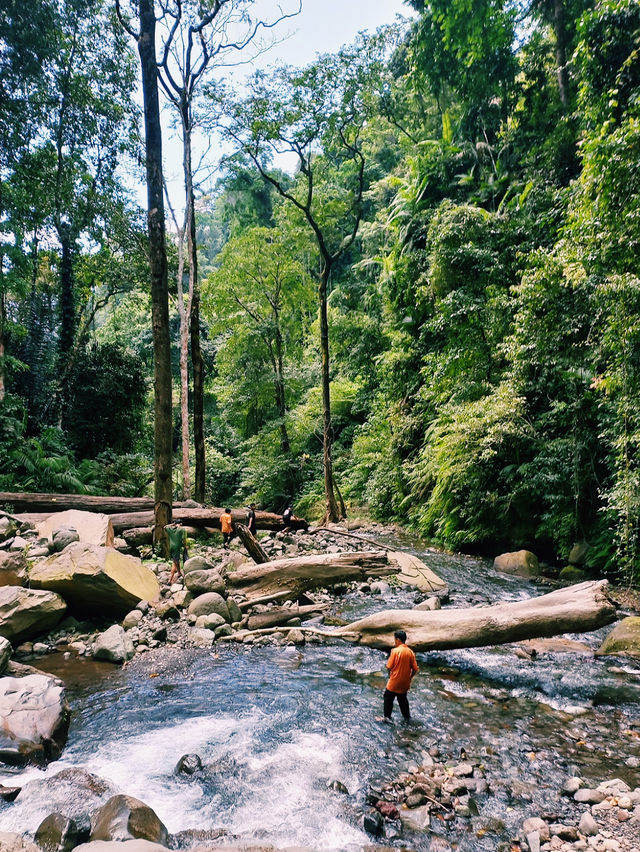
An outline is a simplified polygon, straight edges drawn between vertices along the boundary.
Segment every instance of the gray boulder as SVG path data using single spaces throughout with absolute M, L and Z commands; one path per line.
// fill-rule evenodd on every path
M 206 615 L 216 613 L 221 616 L 226 623 L 231 623 L 229 611 L 227 604 L 220 594 L 214 592 L 210 592 L 199 596 L 193 600 L 189 606 L 188 613 L 195 616 Z
M 101 841 L 91 842 L 77 846 L 74 852 L 166 852 L 167 846 L 144 840 L 128 840 L 123 842 L 115 841 Z M 42 852 L 36 847 L 34 847 L 35 852 Z M 31 848 L 24 851 L 31 852 Z M 22 852 L 18 848 L 15 852 Z
M 80 536 L 75 528 L 60 527 L 62 528 L 55 529 L 52 534 L 52 542 L 50 548 L 52 553 L 59 553 L 72 543 L 80 541 Z
M 84 830 L 72 819 L 61 813 L 53 813 L 45 818 L 36 831 L 34 839 L 44 852 L 70 852 L 80 843 L 89 839 L 89 831 Z
M 122 623 L 123 630 L 129 630 L 137 626 L 140 621 L 143 617 L 143 613 L 139 609 L 134 609 L 126 615 Z
M 6 670 L 13 651 L 11 643 L 4 637 L 0 637 L 0 675 L 4 674 Z
M 136 558 L 121 553 L 113 548 L 79 542 L 67 546 L 64 551 L 43 561 L 32 568 L 30 577 L 31 587 L 58 592 L 67 602 L 72 610 L 85 614 L 111 615 L 120 618 L 136 607 L 140 601 L 156 601 L 160 595 L 157 577 Z
M 5 636 L 15 647 L 23 642 L 46 633 L 57 625 L 65 615 L 67 607 L 61 596 L 51 591 L 38 591 L 15 586 L 0 587 L 0 636 Z
M 228 598 L 226 601 L 229 613 L 231 623 L 239 622 L 243 619 L 243 614 L 235 600 L 232 598 Z
M 200 555 L 195 555 L 184 562 L 183 570 L 185 575 L 186 575 L 194 571 L 203 571 L 214 570 L 215 566 L 204 557 Z
M 116 663 L 122 663 L 130 659 L 134 656 L 134 648 L 133 643 L 121 625 L 113 625 L 102 633 L 98 635 L 93 646 L 93 655 L 95 659 L 101 659 Z
M 30 763 L 44 764 L 59 757 L 66 741 L 70 717 L 70 713 L 62 683 L 46 675 L 34 674 L 20 678 L 6 677 L 0 679 L 0 718 L 2 722 L 0 757 L 5 763 L 20 764 Z
M 187 589 L 195 595 L 199 595 L 205 593 L 214 592 L 221 595 L 225 593 L 226 589 L 224 580 L 217 570 L 193 570 L 185 573 L 184 582 Z
M 119 794 L 110 799 L 93 815 L 90 841 L 124 841 L 137 839 L 146 840 L 166 846 L 169 838 L 167 829 L 152 809 L 139 800 L 132 797 Z
M 620 621 L 607 636 L 602 644 L 596 652 L 596 656 L 617 655 L 623 655 L 637 658 L 640 657 L 640 616 L 628 616 Z
M 27 557 L 23 551 L 13 552 L 0 551 L 0 586 L 20 586 L 25 585 L 28 569 Z
M 569 564 L 581 566 L 585 564 L 587 555 L 589 550 L 589 545 L 586 541 L 582 541 L 575 544 L 572 548 L 569 554 L 568 560 Z
M 204 628 L 193 627 L 189 631 L 188 638 L 191 643 L 198 647 L 210 647 L 215 640 L 216 636 L 214 631 Z
M 512 574 L 526 578 L 530 578 L 539 576 L 540 570 L 538 559 L 532 552 L 525 550 L 516 551 L 502 554 L 494 559 L 493 566 L 495 570 L 505 573 Z
M 220 615 L 216 613 L 210 613 L 210 614 L 198 616 L 195 625 L 196 628 L 203 628 L 209 630 L 213 630 L 222 625 L 226 624 L 225 619 Z

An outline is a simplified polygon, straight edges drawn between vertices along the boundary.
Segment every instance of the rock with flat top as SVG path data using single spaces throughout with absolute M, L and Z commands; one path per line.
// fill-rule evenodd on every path
M 73 530 L 77 536 L 76 541 L 102 546 L 113 547 L 114 543 L 114 530 L 109 516 L 98 513 L 76 510 L 70 510 L 53 514 L 44 521 L 37 525 L 38 534 L 43 538 L 47 538 L 50 542 L 55 543 L 57 530 Z
M 46 633 L 57 625 L 66 614 L 67 606 L 61 596 L 52 591 L 27 589 L 17 586 L 2 586 L 0 590 L 0 635 L 8 639 L 15 648 L 22 643 Z
M 640 616 L 631 616 L 621 620 L 613 629 L 596 652 L 596 656 L 613 655 L 621 655 L 635 657 L 640 657 Z
M 533 553 L 527 550 L 521 550 L 516 552 L 511 552 L 502 554 L 496 557 L 493 564 L 494 569 L 501 572 L 512 574 L 526 578 L 530 578 L 539 576 L 540 570 L 538 559 Z
M 32 587 L 56 592 L 63 597 L 74 612 L 82 614 L 93 614 L 122 617 L 137 606 L 140 601 L 156 601 L 160 595 L 157 577 L 136 558 L 121 553 L 113 548 L 78 542 L 67 547 L 62 553 L 50 557 L 32 568 L 30 580 Z

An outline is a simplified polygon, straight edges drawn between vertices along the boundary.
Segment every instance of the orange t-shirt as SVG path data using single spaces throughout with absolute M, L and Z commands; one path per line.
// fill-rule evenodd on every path
M 232 533 L 232 515 L 227 513 L 221 513 L 220 519 L 221 529 L 222 533 Z
M 410 686 L 412 673 L 416 673 L 419 670 L 414 652 L 406 645 L 406 644 L 402 644 L 393 648 L 386 666 L 390 672 L 390 676 L 386 686 L 387 690 L 397 693 L 406 693 Z

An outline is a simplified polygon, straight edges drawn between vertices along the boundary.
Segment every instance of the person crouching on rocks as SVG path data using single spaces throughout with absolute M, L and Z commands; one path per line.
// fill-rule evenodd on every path
M 220 517 L 220 522 L 223 539 L 223 545 L 224 549 L 228 549 L 228 544 L 233 536 L 233 522 L 230 508 L 226 508 Z
M 414 652 L 405 644 L 407 636 L 405 631 L 400 629 L 394 632 L 395 647 L 391 651 L 386 667 L 391 672 L 384 694 L 384 721 L 390 722 L 391 718 L 394 700 L 396 697 L 402 714 L 405 720 L 411 719 L 407 695 L 412 679 L 419 670 Z
M 186 531 L 182 526 L 179 519 L 170 524 L 166 525 L 164 529 L 168 539 L 170 556 L 172 560 L 172 567 L 169 580 L 169 585 L 173 584 L 173 580 L 176 573 L 181 576 L 180 560 L 182 555 L 183 560 L 188 559 L 187 546 L 187 535 Z

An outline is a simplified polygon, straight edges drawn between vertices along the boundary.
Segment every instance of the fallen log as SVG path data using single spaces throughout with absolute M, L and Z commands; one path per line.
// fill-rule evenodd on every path
M 287 590 L 296 596 L 306 590 L 356 580 L 364 580 L 370 576 L 381 576 L 398 573 L 398 566 L 389 562 L 385 552 L 347 552 L 336 554 L 316 554 L 287 559 L 281 559 L 254 566 L 243 566 L 227 575 L 227 582 L 229 586 L 242 589 L 248 598 L 263 596 Z
M 262 597 L 253 599 L 249 601 L 242 601 L 238 604 L 241 612 L 243 612 L 259 604 L 263 604 L 290 599 L 291 600 L 297 596 L 295 594 L 287 590 L 268 595 Z
M 429 611 L 409 610 L 386 610 L 339 628 L 331 633 L 332 637 L 374 648 L 386 649 L 394 647 L 394 631 L 401 628 L 407 632 L 407 643 L 415 651 L 443 650 L 501 644 L 541 637 L 548 637 L 569 632 L 590 632 L 616 620 L 616 609 L 607 594 L 608 582 L 603 580 L 582 583 L 554 591 L 541 597 L 483 607 Z
M 42 513 L 48 516 L 53 513 L 72 509 L 98 512 L 104 514 L 113 514 L 129 512 L 153 511 L 154 505 L 153 497 L 138 497 L 100 496 L 77 494 L 21 493 L 5 492 L 0 492 L 0 506 L 11 505 L 15 513 Z M 182 508 L 184 503 L 173 503 L 174 508 Z
M 269 561 L 269 557 L 245 524 L 237 523 L 235 529 L 243 545 L 255 563 L 261 564 Z
M 248 617 L 247 628 L 251 631 L 282 625 L 284 625 L 293 618 L 299 618 L 303 619 L 314 614 L 319 614 L 328 608 L 329 603 L 303 606 L 295 606 L 253 615 Z
M 191 526 L 200 529 L 212 528 L 219 532 L 220 526 L 220 515 L 225 511 L 221 508 L 173 508 L 173 520 L 180 519 L 185 526 Z M 154 520 L 153 511 L 111 513 L 110 518 L 116 535 L 121 536 L 125 530 L 136 528 L 147 528 L 151 530 Z M 280 514 L 261 511 L 256 511 L 256 526 L 261 529 L 276 531 L 285 528 Z M 20 521 L 28 521 L 36 525 L 50 517 L 51 512 L 43 513 L 21 513 L 17 516 Z M 246 518 L 245 510 L 232 510 L 232 516 L 235 524 L 242 523 Z M 297 522 L 297 529 L 306 529 L 307 523 L 304 519 Z M 293 526 L 291 521 L 289 527 Z

